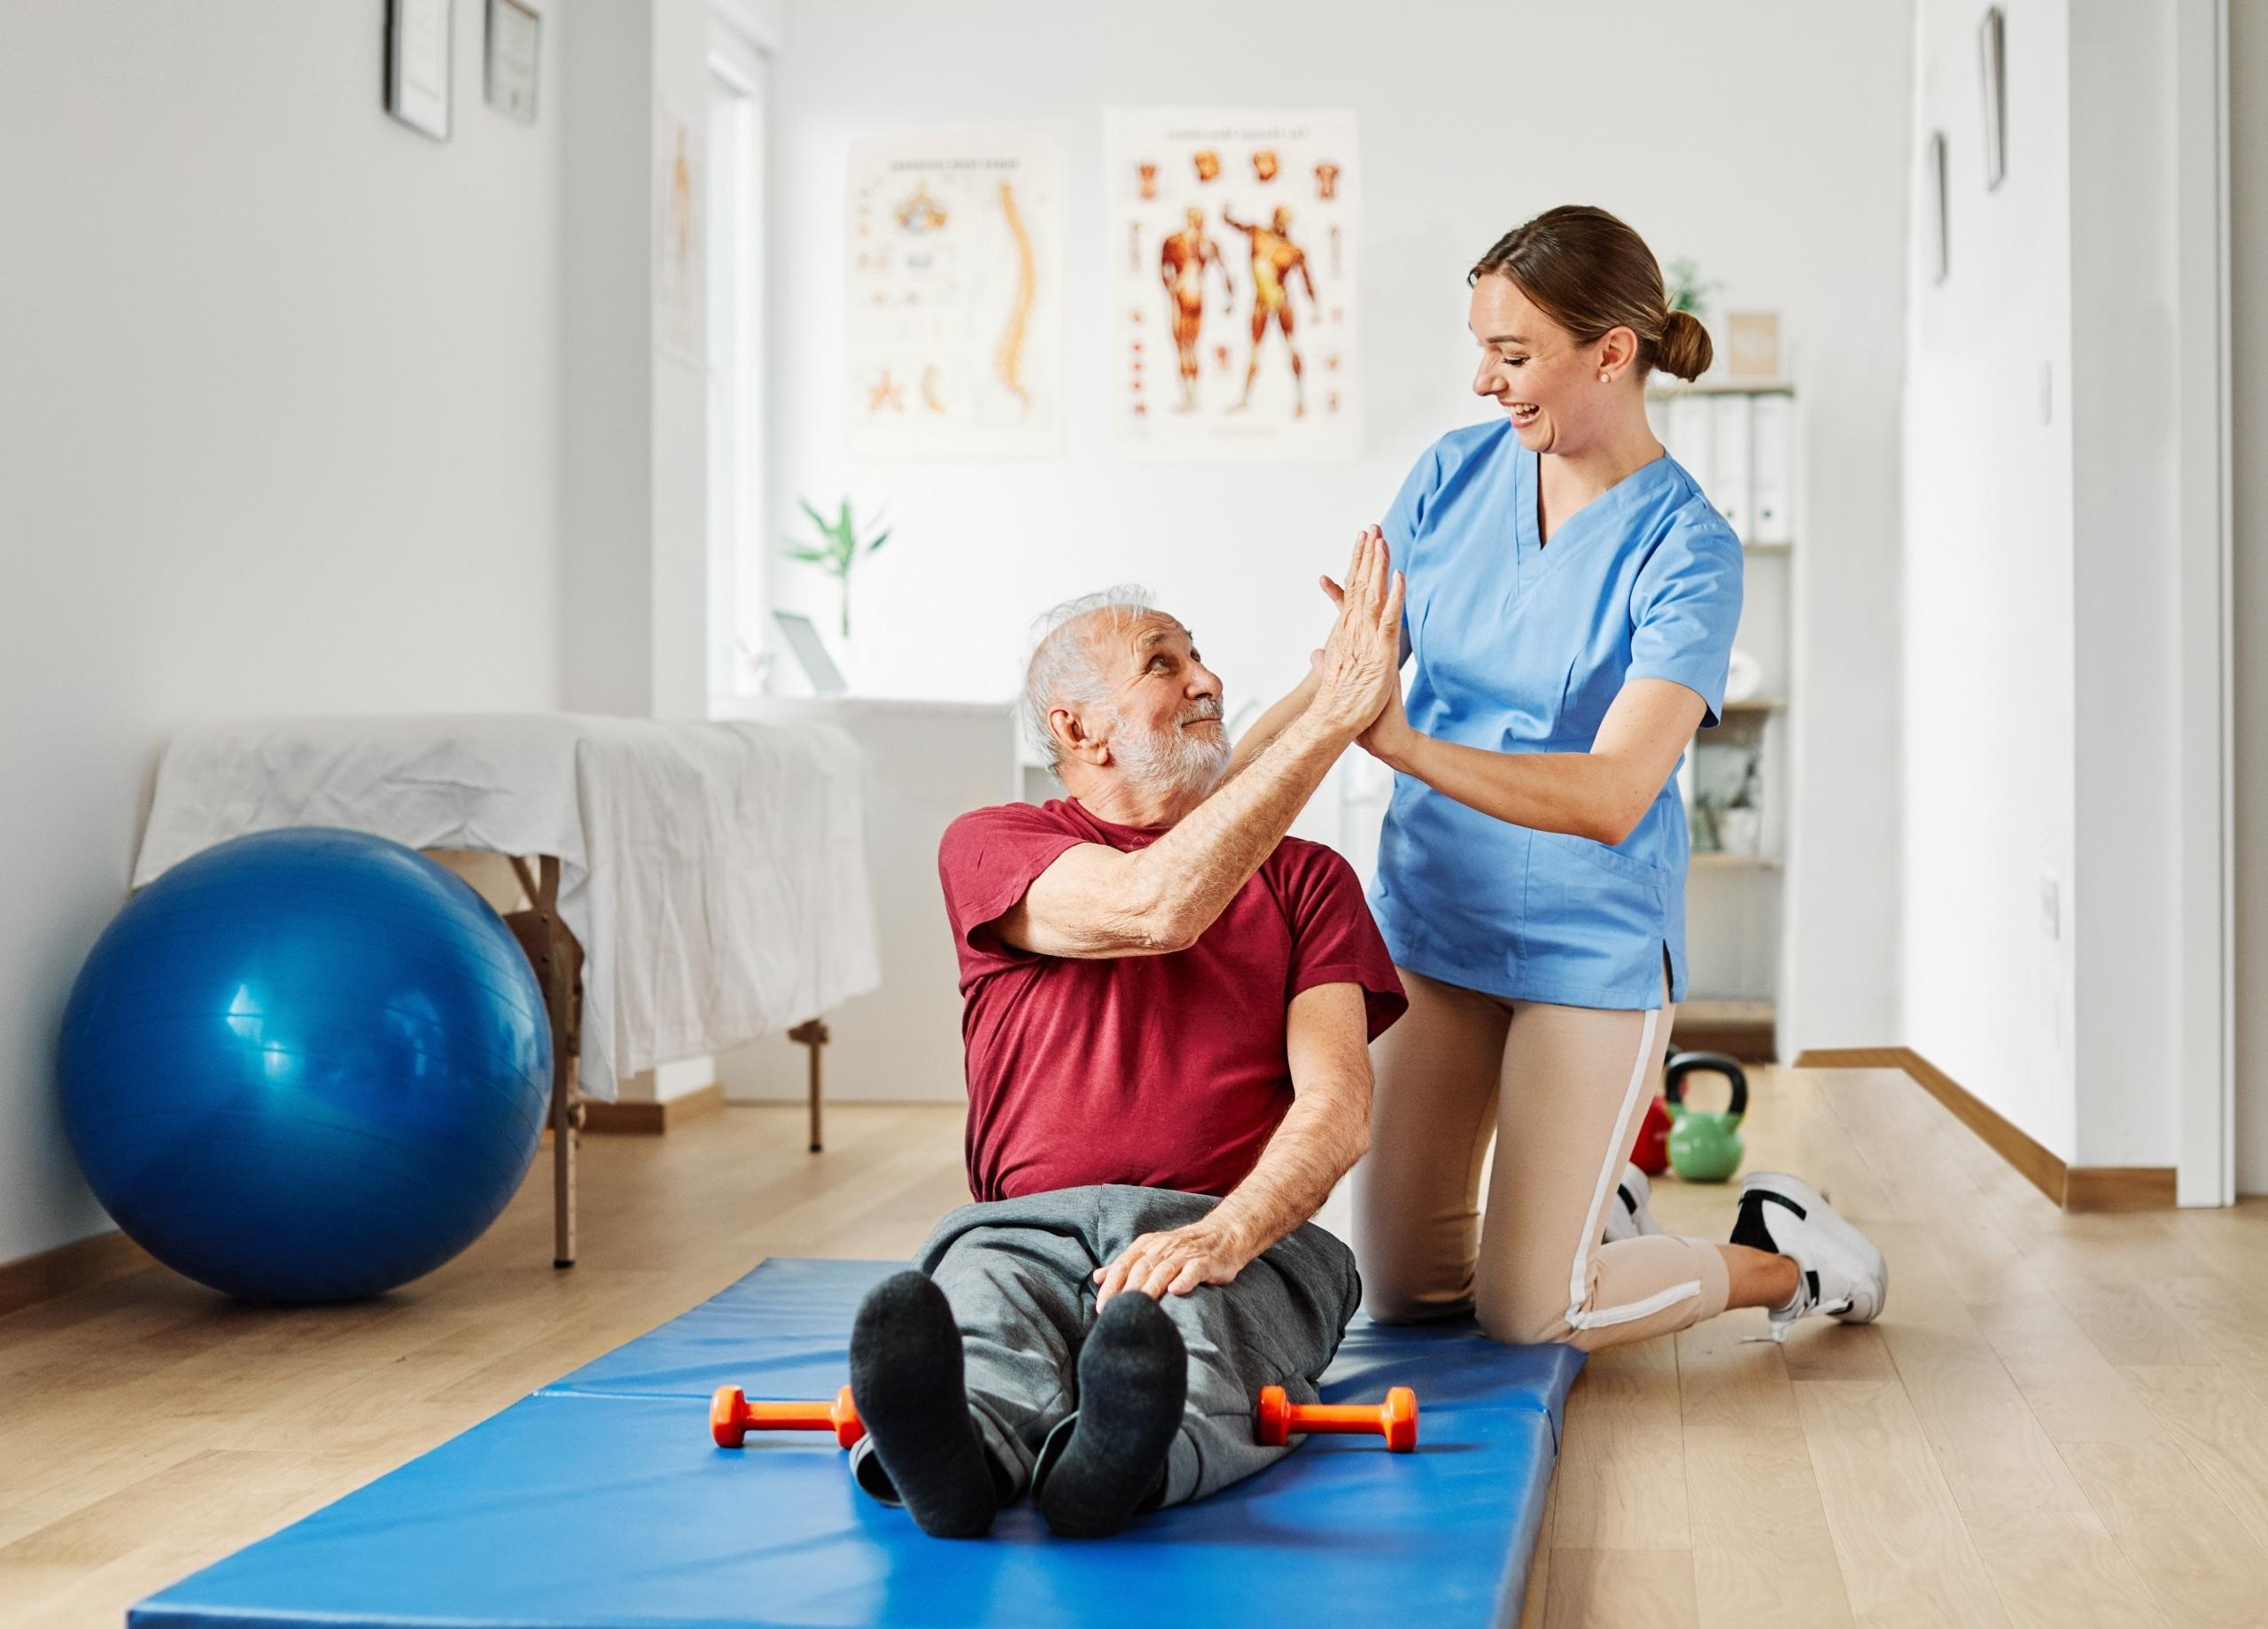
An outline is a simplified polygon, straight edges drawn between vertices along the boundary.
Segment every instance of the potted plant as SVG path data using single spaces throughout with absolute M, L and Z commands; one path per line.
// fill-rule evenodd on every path
M 1682 311 L 1705 321 L 1710 296 L 1722 285 L 1714 280 L 1704 280 L 1697 263 L 1689 257 L 1671 260 L 1663 269 L 1667 308 L 1672 312 Z
M 841 600 L 841 634 L 847 640 L 850 634 L 850 590 L 851 572 L 858 560 L 880 549 L 892 533 L 887 526 L 862 541 L 854 521 L 850 501 L 847 497 L 841 500 L 836 519 L 830 524 L 808 500 L 798 498 L 799 505 L 819 532 L 822 540 L 816 545 L 793 538 L 787 539 L 787 553 L 793 558 L 821 568 L 838 580 Z

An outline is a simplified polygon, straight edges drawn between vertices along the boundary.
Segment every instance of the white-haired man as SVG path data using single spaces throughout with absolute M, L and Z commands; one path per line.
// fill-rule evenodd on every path
M 1198 1497 L 1252 1473 L 1284 1452 L 1254 1444 L 1251 1410 L 1268 1384 L 1309 1401 L 1361 1293 L 1350 1252 L 1309 1220 L 1366 1148 L 1371 1082 L 1367 1045 L 1407 1005 L 1352 869 L 1332 851 L 1285 834 L 1334 760 L 1379 713 L 1396 679 L 1402 590 L 1375 528 L 1357 541 L 1340 609 L 1301 710 L 1232 755 L 1223 722 L 1222 688 L 1184 625 L 1129 590 L 1076 601 L 1050 617 L 1029 667 L 1029 718 L 1068 795 L 1053 803 L 979 810 L 954 823 L 942 845 L 939 868 L 960 958 L 970 1113 L 967 1147 L 973 1203 L 943 1220 L 909 1271 L 880 1284 L 860 1308 L 850 1343 L 851 1384 L 869 1433 L 851 1458 L 859 1484 L 939 1536 L 976 1536 L 1026 1487 L 1056 1532 L 1089 1537 L 1115 1532 L 1140 1511 Z

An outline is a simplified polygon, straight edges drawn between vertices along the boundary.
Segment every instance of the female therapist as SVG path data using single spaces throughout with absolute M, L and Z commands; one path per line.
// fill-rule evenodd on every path
M 1502 417 L 1443 436 L 1417 462 L 1382 526 L 1407 578 L 1408 702 L 1392 702 L 1362 743 L 1396 772 L 1371 902 L 1410 997 L 1408 1015 L 1376 1043 L 1371 1150 L 1355 1175 L 1355 1247 L 1371 1315 L 1402 1322 L 1472 1311 L 1497 1339 L 1597 1348 L 1683 1329 L 1730 1307 L 1768 1307 L 1775 1336 L 1812 1312 L 1865 1322 L 1880 1313 L 1887 1284 L 1880 1253 L 1803 1183 L 1777 1174 L 1748 1177 L 1729 1245 L 1663 1236 L 1640 1211 L 1639 1234 L 1601 1245 L 1641 1114 L 1658 1086 L 1674 1005 L 1686 986 L 1683 907 L 1689 834 L 1673 773 L 1695 728 L 1716 724 L 1743 593 L 1741 542 L 1649 429 L 1643 390 L 1653 368 L 1689 380 L 1709 365 L 1710 338 L 1694 316 L 1667 310 L 1657 260 L 1635 231 L 1603 210 L 1563 206 L 1510 231 L 1471 270 L 1470 326 L 1482 353 L 1472 390 L 1503 407 Z M 1496 1151 L 1484 1216 L 1478 1188 L 1493 1136 Z

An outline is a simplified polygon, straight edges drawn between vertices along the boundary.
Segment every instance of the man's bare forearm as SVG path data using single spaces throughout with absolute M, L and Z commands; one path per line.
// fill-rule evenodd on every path
M 1301 1092 L 1270 1139 L 1252 1172 L 1223 1201 L 1210 1219 L 1232 1230 L 1255 1257 L 1310 1219 L 1365 1152 L 1368 1141 L 1369 1082 L 1365 1079 L 1325 1091 L 1312 1090 Z
M 1167 935 L 1182 942 L 1194 942 L 1274 850 L 1335 761 L 1351 742 L 1352 734 L 1317 720 L 1312 709 L 1290 724 L 1247 767 L 1136 857 L 1144 896 L 1157 902 L 1156 918 Z
M 1314 662 L 1317 684 L 1311 701 L 1242 773 L 1223 786 L 1136 857 L 1141 911 L 1168 943 L 1192 944 L 1270 854 L 1339 756 L 1379 715 L 1394 684 L 1393 652 L 1404 602 L 1404 584 L 1392 570 L 1381 534 L 1373 527 L 1357 540 L 1337 621 Z
M 1317 679 L 1310 672 L 1300 684 L 1268 709 L 1237 743 L 1223 782 L 1239 776 L 1309 706 L 1317 689 Z

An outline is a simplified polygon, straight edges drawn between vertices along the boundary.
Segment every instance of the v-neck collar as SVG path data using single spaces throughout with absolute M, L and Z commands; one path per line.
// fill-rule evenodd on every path
M 1565 553 L 1571 539 L 1619 516 L 1643 489 L 1651 485 L 1668 462 L 1667 449 L 1617 481 L 1562 521 L 1550 547 L 1541 534 L 1540 454 L 1515 442 L 1514 509 L 1522 564 L 1548 563 Z

